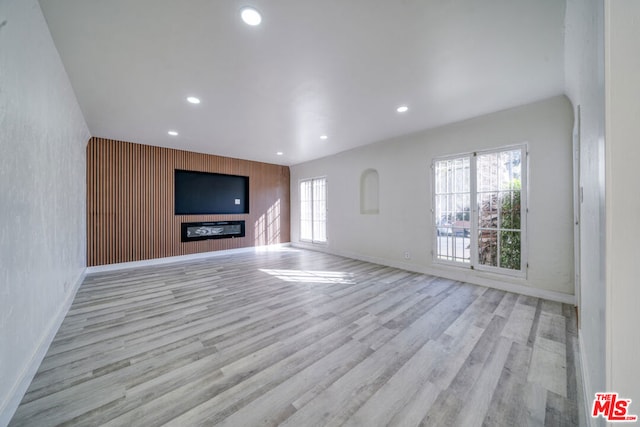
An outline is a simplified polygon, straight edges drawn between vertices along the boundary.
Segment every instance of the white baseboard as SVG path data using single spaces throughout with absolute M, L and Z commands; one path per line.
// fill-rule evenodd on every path
M 251 253 L 281 250 L 282 248 L 289 247 L 291 243 L 282 243 L 278 244 L 223 250 L 168 257 L 120 263 L 88 267 L 87 274 L 92 274 L 96 273 L 114 271 L 133 268 L 166 264 L 200 259 L 244 253 Z
M 63 303 L 56 314 L 50 322 L 35 351 L 19 377 L 12 388 L 8 398 L 0 407 L 0 426 L 4 427 L 8 425 L 23 398 L 50 346 L 72 304 L 76 294 L 86 275 L 86 268 L 83 268 L 74 282 Z
M 475 274 L 469 274 L 468 270 L 463 270 L 455 268 L 447 269 L 439 269 L 420 266 L 408 263 L 363 255 L 346 251 L 340 251 L 332 250 L 328 245 L 319 245 L 296 242 L 292 242 L 291 246 L 299 248 L 313 250 L 331 254 L 401 269 L 414 272 L 436 276 L 492 288 L 558 302 L 575 305 L 575 296 L 564 293 L 513 283 L 496 280 Z
M 575 305 L 575 300 L 574 295 L 567 294 L 550 290 L 537 288 L 520 284 L 496 280 L 486 277 L 472 276 L 466 272 L 462 273 L 457 271 L 448 271 L 437 269 L 425 269 L 427 274 L 438 276 L 450 279 L 478 285 L 524 295 L 562 303 L 571 305 Z

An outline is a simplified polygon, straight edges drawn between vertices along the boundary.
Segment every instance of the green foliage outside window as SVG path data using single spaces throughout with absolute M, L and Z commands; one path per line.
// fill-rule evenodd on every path
M 500 231 L 500 267 L 505 268 L 519 270 L 521 266 L 521 183 L 519 179 L 514 179 L 511 183 L 512 192 L 503 193 L 501 204 L 501 221 L 500 228 L 503 230 L 515 230 L 513 231 Z

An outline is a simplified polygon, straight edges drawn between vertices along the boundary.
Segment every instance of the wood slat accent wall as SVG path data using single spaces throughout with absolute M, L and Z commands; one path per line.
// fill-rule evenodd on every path
M 251 161 L 150 146 L 93 137 L 87 145 L 87 266 L 93 266 L 189 254 L 286 242 L 290 242 L 290 172 L 288 167 Z M 249 176 L 250 214 L 226 215 L 174 215 L 174 169 L 179 169 Z M 181 223 L 188 221 L 246 220 L 246 237 L 181 243 Z

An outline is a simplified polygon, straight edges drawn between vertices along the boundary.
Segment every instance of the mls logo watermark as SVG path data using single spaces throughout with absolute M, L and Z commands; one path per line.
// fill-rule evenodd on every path
M 618 393 L 596 393 L 593 404 L 591 417 L 596 418 L 601 416 L 610 422 L 633 422 L 637 421 L 637 415 L 632 415 L 628 414 L 629 407 L 631 403 L 631 399 L 626 399 L 618 398 Z

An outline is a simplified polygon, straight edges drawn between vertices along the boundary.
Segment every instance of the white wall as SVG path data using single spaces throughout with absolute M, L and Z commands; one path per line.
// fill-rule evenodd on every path
M 573 301 L 572 159 L 572 134 L 573 118 L 571 106 L 566 97 L 558 96 L 547 100 L 403 137 L 374 144 L 318 160 L 291 167 L 292 242 L 299 243 L 299 179 L 326 175 L 328 184 L 328 244 L 324 249 L 331 252 L 481 284 L 490 284 L 539 295 Z M 430 165 L 433 157 L 492 148 L 528 142 L 530 155 L 529 186 L 529 270 L 527 279 L 508 278 L 460 268 L 438 266 L 432 262 L 431 170 Z M 361 173 L 370 167 L 379 172 L 379 215 L 361 215 L 359 187 Z M 411 259 L 407 261 L 402 258 L 405 251 L 411 252 Z
M 86 222 L 85 217 L 85 148 L 89 133 L 69 81 L 36 0 L 1 0 L 0 5 L 0 345 L 0 425 L 6 424 L 11 417 L 46 349 L 85 269 Z
M 604 59 L 604 8 L 601 0 L 567 0 L 565 54 L 565 77 L 567 94 L 576 109 L 579 105 L 581 112 L 580 140 L 580 184 L 583 190 L 583 198 L 580 208 L 581 229 L 580 236 L 581 267 L 580 272 L 580 328 L 581 351 L 587 403 L 591 402 L 595 392 L 605 391 L 605 188 Z
M 640 285 L 638 265 L 640 258 L 640 229 L 637 225 L 640 217 L 640 192 L 638 188 L 638 164 L 640 156 L 640 4 L 637 0 L 606 0 L 605 5 L 605 74 L 606 90 L 605 95 L 606 117 L 606 245 L 607 249 L 606 256 L 606 331 L 607 339 L 606 354 L 607 390 L 619 392 L 623 398 L 632 398 L 631 413 L 640 416 L 640 364 L 638 360 L 640 353 Z

